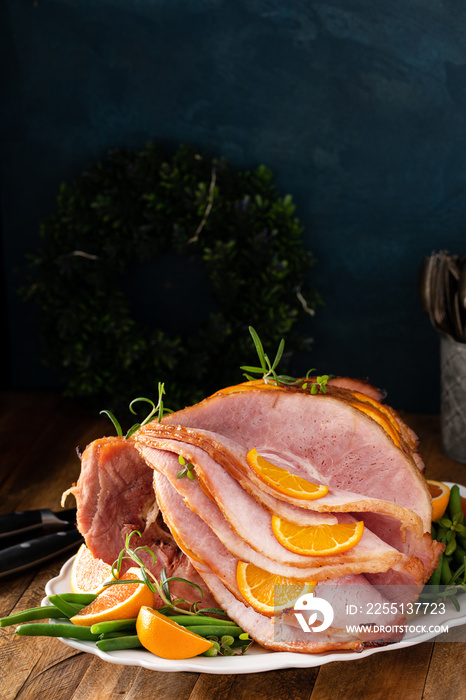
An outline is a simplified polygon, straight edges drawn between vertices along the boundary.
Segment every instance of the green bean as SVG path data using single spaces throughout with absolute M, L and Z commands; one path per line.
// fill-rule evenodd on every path
M 124 630 L 126 631 L 108 632 L 102 633 L 99 635 L 101 640 L 102 639 L 110 639 L 124 637 L 129 636 L 128 633 L 131 630 Z M 91 630 L 92 632 L 92 627 Z
M 443 558 L 441 574 L 441 583 L 447 585 L 451 582 L 452 575 L 449 564 L 449 557 L 444 554 Z
M 84 606 L 88 605 L 96 599 L 97 595 L 89 593 L 59 593 L 61 599 L 67 602 L 74 604 L 84 605 Z
M 431 526 L 431 535 L 432 539 L 437 539 L 437 535 L 436 528 L 435 524 L 432 521 Z
M 454 552 L 456 550 L 457 544 L 455 536 L 453 534 L 453 536 L 447 544 L 444 552 L 445 556 L 451 556 Z
M 89 627 L 75 625 L 67 623 L 31 623 L 18 626 L 15 631 L 17 635 L 24 636 L 45 636 L 69 638 L 73 638 L 91 641 L 98 641 L 99 635 L 92 634 Z
M 65 617 L 71 618 L 79 612 L 85 606 L 80 604 L 75 605 L 68 602 L 62 599 L 60 595 L 54 595 L 48 596 L 49 601 L 59 609 L 61 610 Z
M 35 620 L 63 618 L 63 612 L 55 606 L 42 606 L 28 609 L 0 618 L 0 627 L 27 622 Z
M 428 582 L 428 585 L 433 587 L 433 592 L 438 592 L 438 588 L 440 583 L 444 556 L 443 552 L 439 558 L 439 562 L 437 567 L 433 572 Z
M 449 504 L 448 508 L 452 521 L 456 514 L 462 513 L 461 498 L 459 488 L 457 484 L 454 484 L 450 491 Z
M 203 637 L 208 637 L 213 636 L 220 637 L 225 634 L 225 627 L 212 625 L 207 625 L 203 626 L 199 625 L 192 629 L 191 631 Z M 227 629 L 228 635 L 233 637 L 237 637 L 244 632 L 241 627 L 236 626 L 232 626 Z
M 200 655 L 208 657 L 216 657 L 218 654 L 218 650 L 214 644 L 212 647 L 211 647 L 201 654 Z
M 130 636 L 124 636 L 116 638 L 102 639 L 96 642 L 97 647 L 102 651 L 109 651 L 125 649 L 136 648 L 142 648 L 142 645 L 137 635 L 132 635 Z
M 464 561 L 464 557 L 466 557 L 466 550 L 462 548 L 460 544 L 458 543 L 457 542 L 457 546 L 453 554 L 453 557 L 456 563 L 461 566 L 462 565 Z
M 136 624 L 136 618 L 131 618 L 127 619 L 117 620 L 108 621 L 97 623 L 91 626 L 92 633 L 97 634 L 101 634 L 109 632 L 114 632 L 122 630 L 135 630 Z
M 446 542 L 446 535 L 448 531 L 444 526 L 440 526 L 437 533 L 437 541 L 441 542 L 445 544 Z
M 224 627 L 236 626 L 236 623 L 230 620 L 225 620 L 201 615 L 197 616 L 191 615 L 184 615 L 167 615 L 167 618 L 183 626 L 188 627 L 200 625 L 213 624 L 217 626 L 226 626 Z

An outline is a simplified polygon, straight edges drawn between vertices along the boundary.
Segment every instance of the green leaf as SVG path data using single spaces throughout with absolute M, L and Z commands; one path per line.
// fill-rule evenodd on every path
M 264 350 L 262 344 L 258 335 L 254 328 L 251 326 L 249 326 L 249 331 L 254 343 L 261 365 L 262 371 L 267 371 L 267 367 L 266 363 Z
M 280 361 L 284 351 L 285 343 L 284 339 L 282 338 L 279 345 L 276 356 L 271 369 L 273 370 L 276 368 Z
M 117 434 L 117 436 L 121 437 L 123 435 L 121 426 L 117 419 L 116 418 L 113 413 L 107 410 L 102 410 L 101 409 L 100 414 L 104 414 L 108 416 L 112 422 L 116 430 Z
M 165 568 L 163 568 L 160 573 L 160 581 L 165 594 L 169 601 L 172 601 L 172 599 L 169 586 L 169 582 L 167 577 Z

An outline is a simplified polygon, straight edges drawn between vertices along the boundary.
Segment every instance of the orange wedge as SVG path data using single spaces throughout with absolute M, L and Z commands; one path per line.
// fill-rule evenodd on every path
M 361 521 L 353 523 L 339 523 L 334 525 L 302 526 L 287 521 L 277 516 L 272 516 L 272 528 L 276 538 L 287 550 L 307 556 L 328 556 L 343 552 L 355 546 L 361 539 L 364 529 L 364 523 Z
M 262 569 L 252 564 L 239 561 L 237 565 L 236 579 L 241 595 L 253 609 L 269 617 L 281 610 L 292 607 L 299 597 L 314 590 L 316 582 L 305 583 L 273 574 Z
M 84 608 L 76 615 L 71 618 L 71 622 L 80 626 L 91 626 L 99 622 L 137 617 L 141 607 L 145 605 L 153 605 L 154 595 L 144 583 L 129 583 L 127 584 L 118 584 L 107 586 L 104 591 L 89 605 Z M 120 580 L 141 579 L 140 569 L 132 568 L 122 576 Z
M 142 606 L 137 617 L 136 627 L 137 635 L 142 645 L 149 651 L 162 658 L 169 659 L 184 659 L 198 656 L 212 647 L 213 643 L 183 627 L 150 607 Z
M 257 450 L 254 448 L 247 453 L 246 459 L 248 464 L 259 478 L 280 493 L 288 495 L 298 499 L 307 500 L 312 500 L 320 498 L 324 496 L 328 493 L 328 486 L 315 484 L 303 478 L 293 474 L 287 470 L 270 462 L 258 454 Z
M 427 480 L 428 486 L 432 500 L 432 506 L 433 510 L 432 517 L 432 522 L 437 522 L 444 514 L 449 503 L 450 491 L 448 486 L 441 482 L 433 480 Z
M 82 544 L 75 557 L 72 567 L 70 581 L 71 591 L 74 593 L 90 593 L 97 594 L 104 590 L 103 584 L 113 579 L 111 565 L 107 564 L 102 560 L 94 557 L 85 544 Z

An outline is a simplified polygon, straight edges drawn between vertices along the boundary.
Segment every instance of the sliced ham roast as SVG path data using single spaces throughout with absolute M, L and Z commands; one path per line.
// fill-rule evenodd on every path
M 93 554 L 111 563 L 122 549 L 126 535 L 135 529 L 142 533 L 136 544 L 148 545 L 156 555 L 156 564 L 147 562 L 158 577 L 163 567 L 169 576 L 180 576 L 198 584 L 204 592 L 201 608 L 219 605 L 258 642 L 267 648 L 311 653 L 337 649 L 361 649 L 368 645 L 391 643 L 400 635 L 376 636 L 368 629 L 355 635 L 344 630 L 344 604 L 357 594 L 373 602 L 399 599 L 398 583 L 403 585 L 404 600 L 414 600 L 436 566 L 443 546 L 430 537 L 431 499 L 423 476 L 417 438 L 395 411 L 379 403 L 380 394 L 363 383 L 335 379 L 325 395 L 300 388 L 276 387 L 261 380 L 230 387 L 193 406 L 141 427 L 132 438 L 101 438 L 83 452 L 81 475 L 73 490 L 78 505 L 78 526 Z M 329 596 L 341 615 L 325 633 L 303 633 L 291 611 L 282 614 L 276 628 L 267 617 L 252 609 L 244 600 L 236 582 L 237 561 L 249 562 L 273 574 L 301 581 L 317 580 L 316 595 Z M 272 513 L 304 527 L 364 520 L 364 536 L 353 548 L 336 555 L 311 557 L 290 552 L 276 540 L 271 525 Z M 245 456 L 253 447 L 268 460 L 312 482 L 329 485 L 328 495 L 307 502 L 282 494 L 264 482 L 250 467 Z M 197 590 L 175 581 L 173 593 L 191 603 L 200 598 Z M 193 465 L 195 479 L 178 478 L 181 457 Z M 400 619 L 392 616 L 387 624 L 400 624 Z

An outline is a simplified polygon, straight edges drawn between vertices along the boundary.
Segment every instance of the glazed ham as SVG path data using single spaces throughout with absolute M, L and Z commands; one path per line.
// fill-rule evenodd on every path
M 331 595 L 336 608 L 359 594 L 373 601 L 398 599 L 398 584 L 403 584 L 404 600 L 414 600 L 436 566 L 443 546 L 430 538 L 431 500 L 422 474 L 423 464 L 417 450 L 417 438 L 395 411 L 378 402 L 379 395 L 362 384 L 336 380 L 325 395 L 296 388 L 277 387 L 258 380 L 230 387 L 197 404 L 140 428 L 131 439 L 105 438 L 90 445 L 83 454 L 81 476 L 74 490 L 78 506 L 78 526 L 92 552 L 106 561 L 113 561 L 124 544 L 125 534 L 136 529 L 141 532 L 141 542 L 154 550 L 157 560 L 152 569 L 157 576 L 164 567 L 168 575 L 181 576 L 199 584 L 205 594 L 202 603 L 208 607 L 219 605 L 253 638 L 267 648 L 311 653 L 335 649 L 361 649 L 368 645 L 389 643 L 399 638 L 390 634 L 376 638 L 370 631 L 350 636 L 336 620 L 326 633 L 310 635 L 303 632 L 290 613 L 283 613 L 275 630 L 269 619 L 250 607 L 235 582 L 238 561 L 248 562 L 272 574 L 299 581 L 317 581 L 319 596 Z M 272 514 L 304 527 L 364 521 L 364 534 L 355 546 L 339 554 L 309 557 L 289 551 L 278 542 L 271 527 Z M 247 453 L 253 448 L 272 463 L 314 483 L 327 485 L 330 491 L 320 499 L 305 501 L 281 493 L 263 481 L 248 464 Z M 180 458 L 192 464 L 196 479 L 178 478 Z M 185 585 L 182 596 L 191 603 L 196 594 Z
M 374 635 L 369 628 L 357 634 L 348 635 L 344 629 L 346 617 L 344 613 L 347 605 L 355 602 L 356 598 L 351 596 L 352 591 L 358 597 L 358 604 L 361 608 L 360 589 L 367 591 L 367 600 L 374 604 L 388 601 L 362 576 L 350 576 L 334 577 L 315 586 L 315 595 L 332 600 L 335 616 L 333 626 L 325 633 L 303 634 L 293 617 L 277 616 L 273 620 L 256 612 L 252 615 L 244 610 L 244 602 L 236 581 L 236 568 L 238 562 L 218 540 L 212 530 L 187 507 L 178 493 L 163 475 L 155 474 L 155 481 L 159 502 L 166 521 L 179 535 L 182 541 L 189 540 L 196 557 L 193 563 L 216 597 L 231 617 L 248 631 L 251 637 L 267 648 L 278 650 L 294 650 L 306 653 L 331 649 L 362 649 L 368 645 L 375 645 L 381 642 L 379 633 Z M 398 626 L 404 621 L 401 615 L 389 615 L 384 617 L 384 625 Z M 360 625 L 369 622 L 364 614 L 353 622 Z M 391 636 L 390 642 L 400 638 L 398 633 Z M 335 596 L 335 587 L 340 588 L 342 595 Z
M 216 603 L 208 589 L 196 572 L 190 560 L 179 548 L 161 516 L 153 487 L 153 472 L 140 456 L 133 443 L 121 437 L 105 437 L 91 443 L 83 453 L 81 461 L 81 472 L 76 486 L 69 490 L 75 496 L 77 504 L 77 526 L 94 556 L 112 565 L 125 545 L 126 536 L 134 531 L 140 532 L 142 537 L 134 536 L 131 540 L 131 547 L 149 546 L 156 555 L 156 561 L 148 554 L 142 551 L 140 555 L 148 569 L 159 579 L 163 568 L 168 576 L 175 576 L 186 579 L 200 586 L 203 594 L 200 607 L 215 607 Z M 199 602 L 199 593 L 194 587 L 178 582 L 173 582 L 171 588 L 173 595 L 192 603 Z M 122 573 L 131 566 L 131 562 L 123 561 Z M 161 607 L 162 601 L 158 598 L 154 602 L 155 607 Z

